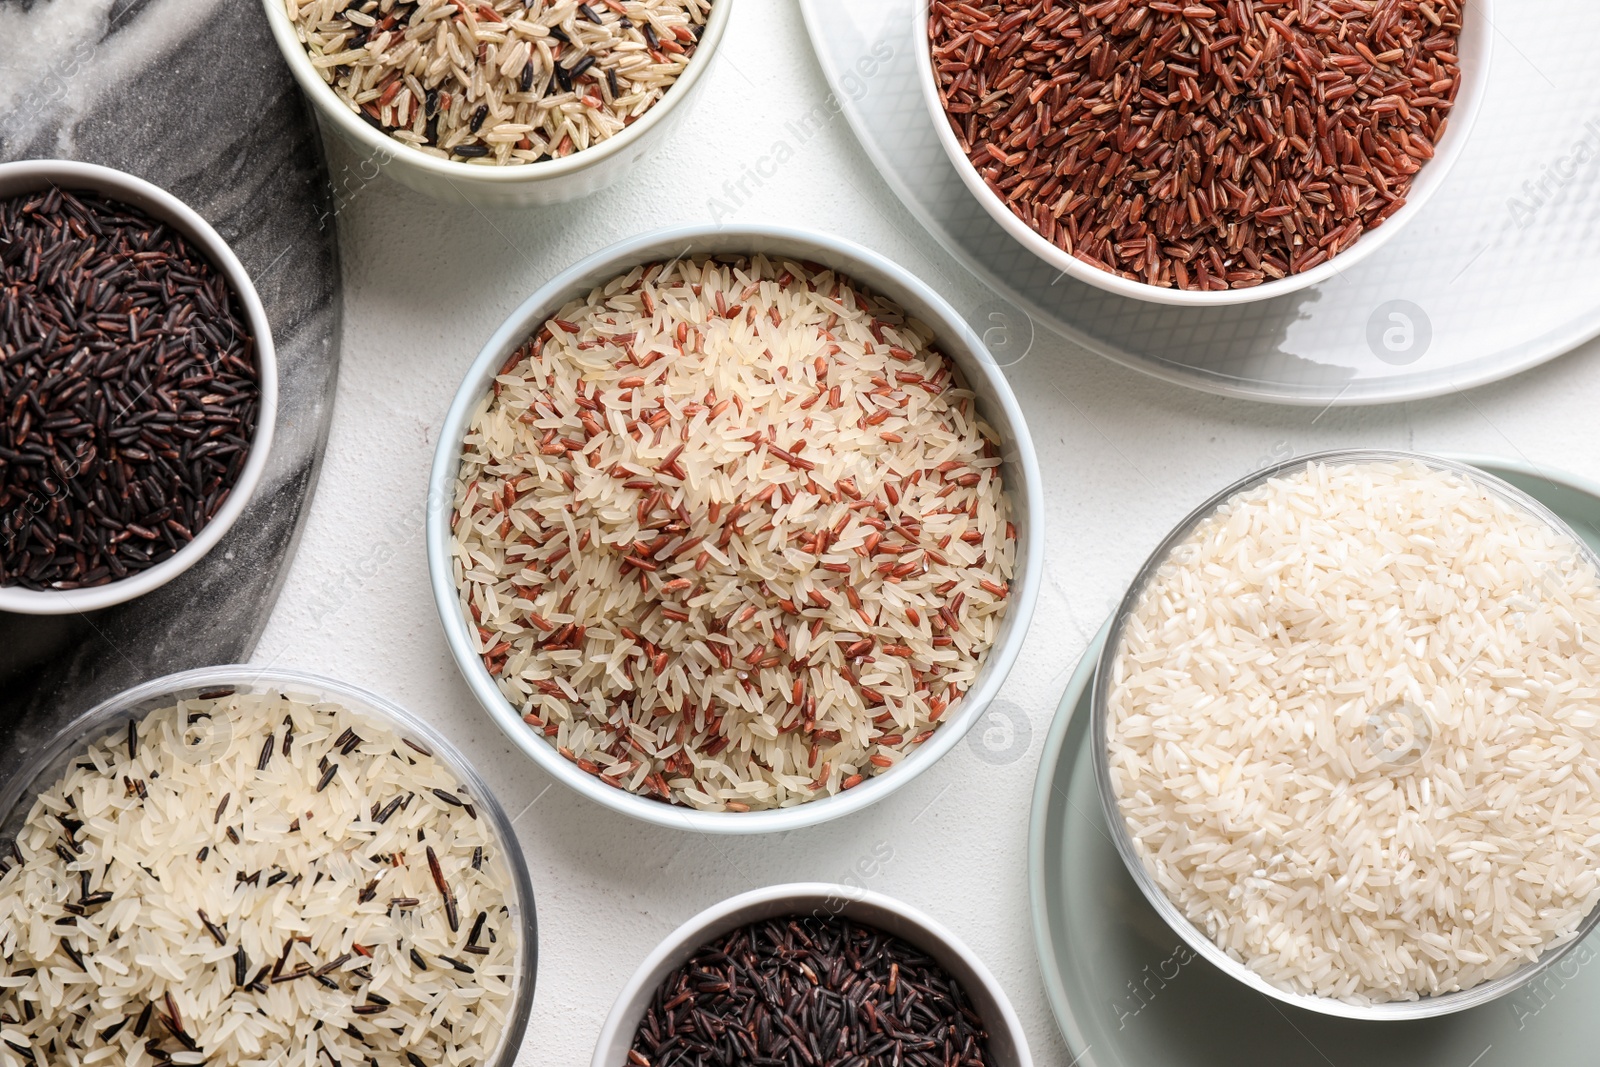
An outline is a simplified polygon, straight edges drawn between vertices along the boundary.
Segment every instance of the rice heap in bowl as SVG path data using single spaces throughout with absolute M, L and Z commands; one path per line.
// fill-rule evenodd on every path
M 1362 1004 L 1462 990 L 1508 973 L 1573 936 L 1600 893 L 1600 587 L 1587 550 L 1535 513 L 1462 475 L 1407 458 L 1309 464 L 1237 494 L 1182 541 L 1156 571 L 1120 634 L 1106 704 L 1110 780 L 1133 847 L 1163 893 L 1223 950 L 1281 989 Z
M 437 158 L 482 165 L 520 165 L 569 156 L 616 136 L 659 102 L 690 65 L 709 17 L 710 0 L 337 0 L 281 0 L 314 68 L 347 107 L 400 143 Z
M 464 445 L 452 518 L 455 577 L 478 652 L 506 698 L 567 757 L 608 783 L 648 797 L 703 809 L 740 811 L 797 804 L 853 786 L 907 756 L 971 688 L 1004 614 L 1016 542 L 993 435 L 925 327 L 828 270 L 759 258 L 692 258 L 637 268 L 564 307 L 509 359 L 473 418 Z
M 452 773 L 423 746 L 341 706 L 274 694 L 227 694 L 186 700 L 93 743 L 34 803 L 0 875 L 0 1035 L 11 1063 L 244 1065 L 342 1063 L 478 1065 L 494 1061 L 516 985 L 521 932 L 498 840 Z

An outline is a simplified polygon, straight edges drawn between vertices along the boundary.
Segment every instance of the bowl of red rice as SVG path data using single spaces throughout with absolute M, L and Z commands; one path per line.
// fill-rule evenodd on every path
M 964 185 L 987 214 L 1028 252 L 1068 276 L 1117 295 L 1160 304 L 1207 307 L 1269 299 L 1329 280 L 1376 252 L 1423 210 L 1461 155 L 1487 89 L 1493 31 L 1492 6 L 1453 0 L 1434 3 L 1262 5 L 1220 0 L 1185 4 L 1042 4 L 1026 0 L 917 0 L 912 17 L 918 80 L 939 141 Z
M 529 207 L 584 197 L 615 182 L 670 138 L 685 116 L 721 41 L 734 0 L 596 0 L 580 3 L 515 0 L 263 0 L 275 42 L 322 123 L 362 157 L 357 167 L 364 181 L 383 173 L 438 201 L 500 207 Z
M 929 287 L 887 259 L 840 239 L 789 229 L 684 228 L 640 236 L 589 257 L 544 285 L 491 338 L 466 376 L 441 432 L 429 483 L 427 545 L 432 588 L 449 648 L 476 699 L 521 750 L 561 781 L 605 806 L 660 825 L 740 834 L 805 826 L 855 811 L 894 791 L 948 752 L 983 713 L 1015 660 L 1041 581 L 1040 474 L 1021 412 L 1005 378 L 970 327 Z

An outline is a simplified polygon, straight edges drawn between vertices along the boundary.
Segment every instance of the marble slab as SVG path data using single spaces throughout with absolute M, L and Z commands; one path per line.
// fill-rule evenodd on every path
M 0 159 L 70 158 L 116 167 L 152 181 L 188 202 L 227 239 L 253 278 L 272 324 L 282 388 L 271 461 L 256 497 L 223 541 L 202 562 L 160 590 L 127 604 L 95 613 L 46 618 L 0 614 L 0 779 L 60 727 L 96 702 L 132 684 L 173 670 L 247 660 L 271 610 L 316 484 L 331 411 L 338 364 L 341 299 L 333 200 L 314 120 L 274 45 L 260 4 L 249 0 L 0 0 Z

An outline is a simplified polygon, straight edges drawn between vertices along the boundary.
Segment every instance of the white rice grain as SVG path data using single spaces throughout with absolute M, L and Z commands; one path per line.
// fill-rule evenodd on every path
M 1600 591 L 1589 557 L 1563 531 L 1467 478 L 1407 460 L 1312 464 L 1236 496 L 1203 523 L 1162 564 L 1126 625 L 1114 662 L 1109 706 L 1109 764 L 1120 810 L 1147 871 L 1184 914 L 1230 955 L 1283 989 L 1359 1003 L 1401 1000 L 1464 989 L 1507 973 L 1569 939 L 1600 897 Z

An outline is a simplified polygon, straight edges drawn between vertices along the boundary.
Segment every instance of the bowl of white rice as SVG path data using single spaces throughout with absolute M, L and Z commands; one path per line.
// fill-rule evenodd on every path
M 1177 526 L 1140 571 L 1114 617 L 1094 678 L 1095 773 L 1117 850 L 1148 901 L 1196 952 L 1239 981 L 1278 1000 L 1321 1013 L 1365 1020 L 1416 1019 L 1483 1005 L 1530 981 L 1584 938 L 1600 914 L 1600 557 L 1559 518 L 1520 490 L 1465 463 L 1413 453 L 1355 450 L 1302 457 L 1253 474 L 1213 497 Z
M 431 477 L 426 536 L 432 587 L 448 645 L 472 693 L 519 748 L 559 780 L 607 807 L 667 827 L 734 833 L 785 830 L 844 815 L 885 797 L 948 752 L 985 710 L 1015 659 L 1038 591 L 1042 559 L 1037 462 L 1014 394 L 972 329 L 927 285 L 879 255 L 836 238 L 787 229 L 692 228 L 649 234 L 598 253 L 547 283 L 504 323 L 468 373 L 441 432 Z
M 531 1009 L 537 957 L 534 901 L 525 863 L 508 819 L 472 766 L 436 731 L 386 700 L 346 684 L 295 672 L 232 666 L 193 670 L 151 681 L 104 702 L 40 745 L 24 740 L 4 756 L 10 773 L 0 795 L 0 1038 L 19 1061 L 71 1065 L 118 1062 L 230 1065 L 315 1062 L 510 1066 L 516 1060 Z

